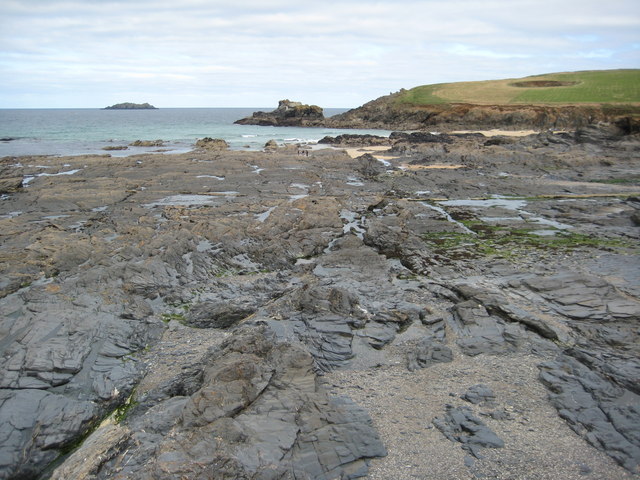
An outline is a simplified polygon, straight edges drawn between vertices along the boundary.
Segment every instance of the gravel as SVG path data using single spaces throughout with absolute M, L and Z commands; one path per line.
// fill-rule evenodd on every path
M 338 395 L 347 395 L 368 410 L 388 450 L 387 458 L 371 460 L 370 479 L 414 480 L 418 479 L 445 480 L 484 478 L 511 480 L 526 479 L 544 480 L 575 479 L 621 480 L 637 478 L 618 465 L 608 456 L 589 445 L 569 428 L 546 399 L 548 393 L 537 378 L 540 358 L 533 355 L 512 355 L 508 358 L 485 355 L 470 357 L 456 354 L 453 362 L 437 364 L 425 369 L 409 372 L 397 348 L 396 355 L 389 355 L 385 364 L 373 369 L 336 371 L 326 375 L 325 380 L 333 385 L 333 392 Z M 482 449 L 483 458 L 477 459 L 463 450 L 460 444 L 449 441 L 432 425 L 433 418 L 444 416 L 446 404 L 471 407 L 475 414 L 505 442 L 504 449 Z M 491 388 L 496 396 L 495 401 L 474 405 L 461 398 L 468 389 L 479 382 Z

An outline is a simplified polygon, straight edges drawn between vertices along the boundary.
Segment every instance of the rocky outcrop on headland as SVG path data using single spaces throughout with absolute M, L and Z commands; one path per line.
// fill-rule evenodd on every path
M 234 124 L 249 125 L 274 126 L 300 126 L 304 127 L 323 126 L 324 120 L 323 109 L 315 105 L 308 105 L 288 100 L 280 100 L 277 109 L 271 112 L 254 112 L 252 116 L 235 121 Z
M 612 480 L 637 478 L 640 455 L 639 325 L 640 161 L 637 137 L 591 127 L 575 133 L 538 135 L 492 143 L 482 135 L 447 135 L 438 143 L 430 136 L 395 135 L 387 152 L 373 150 L 353 159 L 340 149 L 311 150 L 309 158 L 285 147 L 262 152 L 199 149 L 183 155 L 44 157 L 0 160 L 3 177 L 24 179 L 4 192 L 0 201 L 0 433 L 0 479 L 39 478 L 46 469 L 53 479 L 354 478 L 437 478 L 595 478 Z

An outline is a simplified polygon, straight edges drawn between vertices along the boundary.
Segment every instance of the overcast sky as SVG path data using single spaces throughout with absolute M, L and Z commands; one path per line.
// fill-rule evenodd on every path
M 640 68 L 640 0 L 391 0 L 383 2 L 368 0 L 176 0 L 164 1 L 142 0 L 113 1 L 85 0 L 0 0 L 0 108 L 69 107 L 101 107 L 124 101 L 149 102 L 159 107 L 271 107 L 284 98 L 327 107 L 354 107 L 401 88 L 440 82 L 513 78 L 542 73 L 593 69 Z

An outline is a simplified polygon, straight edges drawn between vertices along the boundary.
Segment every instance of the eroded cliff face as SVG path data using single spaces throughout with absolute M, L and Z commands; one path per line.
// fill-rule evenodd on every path
M 601 479 L 635 478 L 640 457 L 639 324 L 640 161 L 637 138 L 589 128 L 577 133 L 491 139 L 478 135 L 396 135 L 386 151 L 361 151 L 353 158 L 338 149 L 313 150 L 307 158 L 291 147 L 251 153 L 206 148 L 185 155 L 3 158 L 2 177 L 25 180 L 7 184 L 0 201 L 1 263 L 0 478 L 38 478 L 47 467 L 54 479 L 359 478 L 371 471 L 379 478 L 410 479 L 430 471 L 431 478 L 506 477 L 571 478 L 588 472 Z
M 395 130 L 434 130 L 445 131 L 474 129 L 481 130 L 499 129 L 516 130 L 576 129 L 583 126 L 605 122 L 610 123 L 620 121 L 632 122 L 637 130 L 637 117 L 640 112 L 640 107 L 634 106 L 589 105 L 581 106 L 505 105 L 446 104 L 442 105 L 416 106 L 396 102 L 400 94 L 396 93 L 378 99 L 339 115 L 327 119 L 326 124 L 339 128 L 375 128 Z

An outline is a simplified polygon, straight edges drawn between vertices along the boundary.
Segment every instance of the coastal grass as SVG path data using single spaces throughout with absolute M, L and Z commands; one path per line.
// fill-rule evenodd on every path
M 514 79 L 468 82 L 445 83 L 421 86 L 405 91 L 398 97 L 397 103 L 417 106 L 428 105 L 441 105 L 451 103 L 488 104 L 640 104 L 640 69 L 611 70 L 556 73 Z

